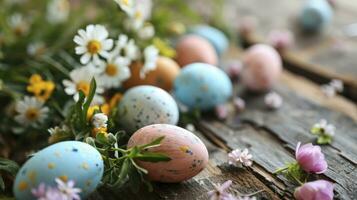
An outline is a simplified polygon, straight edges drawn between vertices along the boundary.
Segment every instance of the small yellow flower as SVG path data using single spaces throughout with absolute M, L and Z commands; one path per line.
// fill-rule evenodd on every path
M 102 135 L 106 137 L 108 135 L 107 130 L 107 128 L 105 127 L 100 127 L 98 128 L 93 128 L 92 131 L 92 136 L 95 137 L 97 137 L 95 136 L 99 133 L 104 134 Z
M 110 110 L 116 107 L 122 98 L 124 96 L 120 93 L 117 93 L 110 99 L 109 104 L 109 108 Z
M 164 41 L 158 38 L 154 38 L 153 43 L 155 47 L 159 50 L 160 54 L 161 55 L 162 55 L 166 57 L 172 58 L 176 56 L 176 51 L 171 47 Z
M 34 74 L 30 77 L 29 81 L 29 85 L 27 87 L 27 91 L 34 94 L 35 97 L 40 100 L 45 101 L 49 99 L 52 93 L 55 88 L 55 84 L 51 81 L 44 81 L 40 75 L 38 74 Z

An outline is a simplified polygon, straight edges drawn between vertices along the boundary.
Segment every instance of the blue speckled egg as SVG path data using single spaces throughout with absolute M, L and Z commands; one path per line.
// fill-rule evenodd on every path
M 127 131 L 131 133 L 145 126 L 159 123 L 176 125 L 179 118 L 179 114 L 178 107 L 175 101 L 169 93 L 160 88 L 154 86 L 144 85 L 142 86 L 137 86 L 130 89 L 125 93 L 119 105 L 119 122 L 122 127 Z
M 205 25 L 199 25 L 192 27 L 188 32 L 202 37 L 208 40 L 212 45 L 215 49 L 217 54 L 220 55 L 226 51 L 229 45 L 229 43 L 228 39 L 225 34 L 221 31 L 213 27 Z
M 85 197 L 95 190 L 103 175 L 103 161 L 99 152 L 94 148 L 86 143 L 75 141 L 66 141 L 64 142 L 56 143 L 38 152 L 23 165 L 17 175 L 14 184 L 13 189 L 16 199 L 25 199 L 27 200 L 36 199 L 31 192 L 31 188 L 37 188 L 40 183 L 44 183 L 45 185 L 53 187 L 56 186 L 55 179 L 59 178 L 64 181 L 71 180 L 75 181 L 75 187 L 82 189 L 81 197 Z
M 332 8 L 331 7 L 327 0 L 308 0 L 305 4 L 300 17 L 300 22 L 302 26 L 303 29 L 307 31 L 316 31 L 320 30 L 325 26 L 331 22 L 333 14 Z
M 179 75 L 175 80 L 174 85 L 174 93 L 177 99 L 182 103 L 187 106 L 191 109 L 196 108 L 203 110 L 207 110 L 211 109 L 217 105 L 225 103 L 232 94 L 232 84 L 230 80 L 226 74 L 220 69 L 212 65 L 207 64 L 203 63 L 194 63 L 188 65 L 184 67 Z

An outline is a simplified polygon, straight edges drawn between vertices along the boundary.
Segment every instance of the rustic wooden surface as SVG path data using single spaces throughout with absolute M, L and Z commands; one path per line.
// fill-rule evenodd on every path
M 213 189 L 215 184 L 220 184 L 227 180 L 233 180 L 233 185 L 230 191 L 238 195 L 251 193 L 256 191 L 264 190 L 256 196 L 260 199 L 292 199 L 294 186 L 281 175 L 277 176 L 273 175 L 273 171 L 294 160 L 294 148 L 299 141 L 306 143 L 315 141 L 314 137 L 309 132 L 310 127 L 321 118 L 325 118 L 337 127 L 337 132 L 332 145 L 321 146 L 329 165 L 327 172 L 316 177 L 329 180 L 335 183 L 335 199 L 357 199 L 357 172 L 356 168 L 357 160 L 357 109 L 356 105 L 344 97 L 338 96 L 327 99 L 321 92 L 318 85 L 309 80 L 286 71 L 284 71 L 280 81 L 273 90 L 281 94 L 284 100 L 283 106 L 276 111 L 266 109 L 263 102 L 263 94 L 258 95 L 245 92 L 239 84 L 235 85 L 235 94 L 245 98 L 248 107 L 242 114 L 231 111 L 227 120 L 219 121 L 210 113 L 205 114 L 202 120 L 196 124 L 197 132 L 195 132 L 206 144 L 210 154 L 210 161 L 208 167 L 202 172 L 191 180 L 176 184 L 155 183 L 154 192 L 150 193 L 143 190 L 133 195 L 129 190 L 119 191 L 113 191 L 103 188 L 93 195 L 91 199 L 188 199 L 207 199 L 207 192 Z M 227 165 L 227 152 L 236 148 L 249 148 L 254 157 L 254 163 L 252 167 L 241 169 Z M 239 58 L 241 51 L 233 47 L 226 58 Z
M 295 46 L 282 54 L 283 58 L 286 63 L 286 68 L 292 71 L 303 75 L 320 84 L 329 82 L 331 79 L 336 78 L 344 81 L 346 88 L 343 94 L 357 102 L 357 72 L 356 68 L 357 42 L 357 37 L 349 37 L 346 31 L 348 25 L 357 23 L 357 2 L 349 0 L 343 0 L 337 1 L 337 6 L 334 10 L 334 16 L 332 24 L 319 33 L 315 34 L 311 34 L 303 33 L 299 27 L 297 20 L 305 1 L 299 0 L 284 1 L 274 0 L 267 1 L 255 0 L 231 0 L 227 2 L 227 12 L 226 17 L 238 23 L 244 17 L 251 16 L 256 20 L 257 24 L 256 29 L 252 34 L 246 35 L 242 35 L 244 40 L 248 46 L 255 43 L 267 42 L 269 33 L 272 30 L 288 29 L 294 33 L 296 41 Z

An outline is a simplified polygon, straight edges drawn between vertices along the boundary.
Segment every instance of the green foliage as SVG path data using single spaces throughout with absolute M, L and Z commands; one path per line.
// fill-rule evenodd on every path
M 4 172 L 8 173 L 14 177 L 19 169 L 19 167 L 17 163 L 11 160 L 6 159 L 4 158 L 0 158 L 0 190 L 4 191 L 5 190 L 5 186 L 2 176 L 1 178 L 1 173 Z

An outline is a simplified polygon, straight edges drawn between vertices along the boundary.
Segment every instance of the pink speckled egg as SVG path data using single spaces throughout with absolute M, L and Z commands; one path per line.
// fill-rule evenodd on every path
M 218 61 L 218 57 L 214 48 L 207 40 L 201 37 L 194 35 L 186 35 L 179 40 L 176 46 L 176 60 L 181 67 L 182 67 L 188 64 L 196 62 L 207 63 L 213 65 L 217 65 Z
M 273 85 L 279 78 L 279 77 L 282 72 L 282 62 L 281 58 L 279 54 L 275 49 L 270 46 L 262 44 L 256 44 L 248 49 L 243 56 L 243 63 L 244 67 L 241 76 L 242 82 L 249 90 L 258 91 L 264 91 L 270 89 Z
M 166 182 L 172 182 L 170 183 L 185 181 L 196 175 L 204 169 L 208 162 L 208 152 L 206 147 L 202 141 L 195 135 L 187 130 L 173 125 L 163 124 L 155 124 L 153 125 L 145 126 L 134 133 L 131 137 L 128 143 L 128 148 L 138 145 L 143 145 L 151 142 L 161 136 L 165 136 L 159 147 L 149 149 L 150 152 L 162 153 L 170 157 L 172 159 L 167 162 L 155 162 L 157 163 L 136 160 L 138 165 L 148 170 L 148 178 L 153 181 Z

